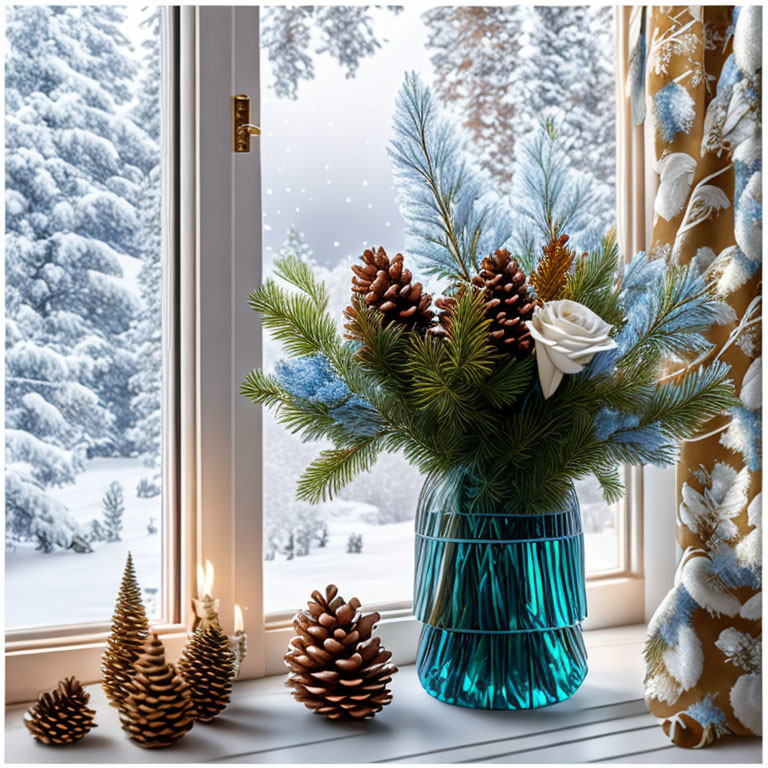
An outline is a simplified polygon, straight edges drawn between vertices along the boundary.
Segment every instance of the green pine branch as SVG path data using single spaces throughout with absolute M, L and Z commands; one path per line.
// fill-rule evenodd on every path
M 524 392 L 531 386 L 532 380 L 535 375 L 535 361 L 532 355 L 521 360 L 513 357 L 508 360 L 486 380 L 478 383 L 478 388 L 483 397 L 492 407 L 500 409 L 513 405 Z
M 320 353 L 332 360 L 337 358 L 340 344 L 333 319 L 308 294 L 299 294 L 282 290 L 273 279 L 267 278 L 257 290 L 253 290 L 249 296 L 249 305 L 262 315 L 263 327 L 272 333 L 273 337 L 281 343 L 289 355 L 296 357 Z
M 565 295 L 570 299 L 582 304 L 594 312 L 606 322 L 618 329 L 624 320 L 622 309 L 620 305 L 617 284 L 617 279 L 619 264 L 619 250 L 615 238 L 615 232 L 611 231 L 603 240 L 600 246 L 585 256 L 576 258 L 572 274 L 567 276 Z
M 707 367 L 699 367 L 677 382 L 665 382 L 658 387 L 647 410 L 643 415 L 643 423 L 652 423 L 658 420 L 666 432 L 677 439 L 694 437 L 711 418 L 729 408 L 739 404 L 729 377 L 731 367 L 719 361 Z
M 360 439 L 348 447 L 322 450 L 318 456 L 306 469 L 297 482 L 297 499 L 313 504 L 332 499 L 339 491 L 359 474 L 371 470 L 381 449 L 382 436 L 377 435 Z
M 325 313 L 328 305 L 328 294 L 325 284 L 317 280 L 311 265 L 294 256 L 286 256 L 275 260 L 274 267 L 276 275 L 308 295 L 315 305 L 319 314 Z

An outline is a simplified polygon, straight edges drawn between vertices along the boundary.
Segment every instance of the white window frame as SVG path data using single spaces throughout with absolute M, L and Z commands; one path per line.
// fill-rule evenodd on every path
M 190 598 L 196 595 L 196 568 L 207 559 L 215 566 L 214 594 L 220 600 L 220 614 L 225 631 L 232 631 L 234 604 L 243 607 L 249 650 L 240 677 L 249 678 L 284 672 L 282 657 L 291 634 L 290 613 L 264 616 L 262 589 L 262 412 L 238 393 L 246 372 L 262 363 L 260 322 L 247 303 L 247 295 L 261 280 L 261 197 L 259 141 L 253 138 L 251 154 L 232 153 L 231 99 L 238 92 L 251 96 L 251 121 L 259 124 L 259 6 L 181 6 L 179 13 L 179 95 L 172 122 L 178 141 L 179 357 L 178 413 L 180 422 L 179 445 L 170 447 L 179 456 L 178 476 L 166 476 L 170 488 L 178 488 L 179 530 L 169 532 L 181 550 L 175 566 L 180 587 L 179 608 L 174 622 L 157 627 L 172 660 L 177 658 L 192 622 Z M 626 507 L 620 516 L 621 568 L 587 579 L 588 617 L 585 630 L 642 622 L 671 584 L 671 567 L 667 567 L 664 547 L 643 548 L 643 539 L 657 541 L 663 530 L 674 548 L 674 483 L 672 474 L 628 469 Z M 82 626 L 62 631 L 54 627 L 22 636 L 6 635 L 6 702 L 26 701 L 68 673 L 86 682 L 97 681 L 107 627 Z M 634 198 L 619 196 L 619 241 L 626 254 L 643 248 L 647 202 L 637 177 L 648 172 L 642 153 L 642 130 L 630 125 L 622 78 L 617 78 L 618 191 L 640 189 Z M 382 615 L 380 634 L 401 665 L 414 662 L 420 625 L 413 617 L 410 602 L 374 606 Z M 617 9 L 617 61 L 625 55 L 627 9 Z
M 181 7 L 172 10 L 178 17 L 178 36 L 172 35 L 171 67 L 178 61 L 176 105 L 164 116 L 166 128 L 177 142 L 178 167 L 170 167 L 165 177 L 179 186 L 173 226 L 164 227 L 165 247 L 179 254 L 176 281 L 180 306 L 168 308 L 165 330 L 178 321 L 178 333 L 165 336 L 178 338 L 178 347 L 169 353 L 180 365 L 173 406 L 166 409 L 164 456 L 164 613 L 171 621 L 152 625 L 164 642 L 170 659 L 178 658 L 192 622 L 191 598 L 197 594 L 196 566 L 210 559 L 216 570 L 214 588 L 224 629 L 231 632 L 235 603 L 242 606 L 250 644 L 241 675 L 251 677 L 264 675 L 264 629 L 261 588 L 261 534 L 261 412 L 239 395 L 240 383 L 248 369 L 259 364 L 261 351 L 257 321 L 247 304 L 247 292 L 260 282 L 261 221 L 252 211 L 261 209 L 258 144 L 252 154 L 235 156 L 232 151 L 231 96 L 243 92 L 252 96 L 252 121 L 258 122 L 259 91 L 258 6 Z M 85 624 L 6 633 L 6 702 L 27 701 L 66 674 L 75 674 L 82 682 L 94 682 L 100 678 L 100 660 L 109 631 L 109 624 Z M 178 417 L 179 431 L 172 428 L 171 419 Z

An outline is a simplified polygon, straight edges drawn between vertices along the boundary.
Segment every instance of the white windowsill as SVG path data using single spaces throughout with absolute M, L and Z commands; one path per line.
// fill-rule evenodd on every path
M 673 747 L 644 705 L 642 688 L 644 627 L 635 626 L 585 632 L 591 668 L 584 685 L 571 699 L 548 708 L 523 712 L 485 712 L 448 706 L 428 696 L 419 686 L 414 666 L 406 666 L 393 678 L 393 702 L 370 723 L 337 723 L 315 716 L 292 699 L 280 676 L 237 683 L 229 709 L 210 725 L 196 724 L 192 731 L 174 746 L 161 751 L 143 750 L 131 743 L 120 729 L 116 710 L 108 707 L 100 686 L 89 686 L 99 727 L 78 744 L 59 748 L 45 747 L 33 741 L 22 722 L 24 705 L 6 708 L 6 763 L 92 763 L 223 762 L 268 763 L 408 762 L 431 763 L 474 762 L 531 763 L 549 762 L 707 763 L 760 763 L 762 742 L 757 738 L 722 741 L 707 749 L 692 751 Z

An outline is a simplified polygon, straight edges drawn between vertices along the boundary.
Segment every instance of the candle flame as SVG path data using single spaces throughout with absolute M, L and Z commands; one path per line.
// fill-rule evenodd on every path
M 235 617 L 234 622 L 234 626 L 235 632 L 242 632 L 244 628 L 243 614 L 240 606 L 236 604 L 234 607 Z
M 206 560 L 204 569 L 199 563 L 197 568 L 198 592 L 200 597 L 206 595 L 210 596 L 212 592 L 214 577 L 214 568 L 210 560 Z

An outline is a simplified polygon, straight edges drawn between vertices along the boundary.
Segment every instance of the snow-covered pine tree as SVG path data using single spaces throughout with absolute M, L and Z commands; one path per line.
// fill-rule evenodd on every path
M 345 70 L 348 78 L 354 77 L 362 59 L 372 55 L 381 45 L 373 29 L 373 19 L 368 6 L 273 6 L 264 8 L 262 12 L 260 41 L 261 49 L 265 51 L 272 68 L 273 87 L 278 97 L 297 99 L 299 80 L 311 81 L 315 76 L 313 54 L 328 53 Z M 388 9 L 395 12 L 401 10 L 394 5 Z
M 313 254 L 312 248 L 306 243 L 304 234 L 294 223 L 290 224 L 281 248 L 278 254 L 278 258 L 282 259 L 288 256 L 294 256 L 299 258 L 306 263 L 314 263 L 312 258 Z
M 163 364 L 162 321 L 163 268 L 162 263 L 162 192 L 161 133 L 161 81 L 160 28 L 163 20 L 161 8 L 153 8 L 142 24 L 150 28 L 150 35 L 144 43 L 145 52 L 144 56 L 145 70 L 139 89 L 134 119 L 143 129 L 152 143 L 152 167 L 143 182 L 141 198 L 137 206 L 138 222 L 136 244 L 142 263 L 138 276 L 142 305 L 134 320 L 130 335 L 134 352 L 134 372 L 129 381 L 132 408 L 135 415 L 135 425 L 128 433 L 135 450 L 143 457 L 145 464 L 153 469 L 152 486 L 161 487 L 162 405 Z
M 102 500 L 104 527 L 106 534 L 106 540 L 112 542 L 121 541 L 121 533 L 123 526 L 123 516 L 125 512 L 124 497 L 124 490 L 122 484 L 116 481 L 112 481 Z
M 543 118 L 556 117 L 570 163 L 596 187 L 597 215 L 606 229 L 615 217 L 615 93 L 615 70 L 612 7 L 515 7 L 444 7 L 427 10 L 422 17 L 429 31 L 428 45 L 435 70 L 434 89 L 442 101 L 451 105 L 472 138 L 469 148 L 493 178 L 502 192 L 509 191 L 512 171 L 519 157 L 520 142 L 537 131 Z
M 78 529 L 63 507 L 46 494 L 46 488 L 72 482 L 89 454 L 119 451 L 131 412 L 126 393 L 130 357 L 121 343 L 139 302 L 122 280 L 123 268 L 135 254 L 136 203 L 144 176 L 151 166 L 151 145 L 143 131 L 123 115 L 136 70 L 129 43 L 120 29 L 125 12 L 113 6 L 13 6 L 7 10 L 6 105 L 6 528 L 9 541 L 45 539 L 46 547 L 73 547 Z
M 108 535 L 106 529 L 98 519 L 92 519 L 88 531 L 88 539 L 92 542 L 103 542 L 108 540 Z
M 543 118 L 555 118 L 569 164 L 586 178 L 596 192 L 595 217 L 601 220 L 603 231 L 615 221 L 615 47 L 612 41 L 613 29 L 613 9 L 609 7 L 574 6 L 570 7 L 536 6 L 528 9 L 530 15 L 527 25 L 528 50 L 520 63 L 519 77 L 524 87 L 519 115 L 521 133 L 528 135 L 538 130 Z
M 502 191 L 508 191 L 515 158 L 515 143 L 518 133 L 517 117 L 523 90 L 520 65 L 522 27 L 525 10 L 519 6 L 499 7 L 456 7 L 436 7 L 425 12 L 422 18 L 428 29 L 427 47 L 432 50 L 431 61 L 435 71 L 434 88 L 441 101 L 456 111 L 472 139 L 470 150 L 479 160 Z

